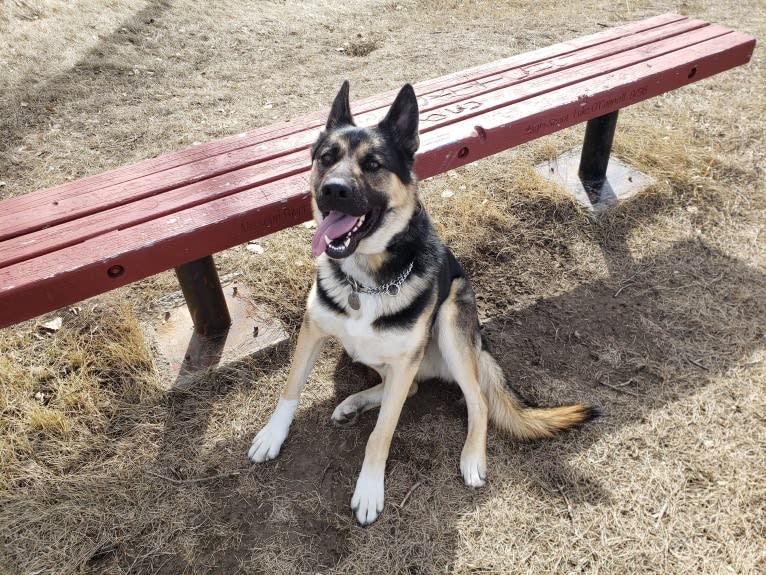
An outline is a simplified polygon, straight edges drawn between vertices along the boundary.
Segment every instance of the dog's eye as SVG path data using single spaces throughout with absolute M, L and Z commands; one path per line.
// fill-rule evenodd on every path
M 335 162 L 335 154 L 329 151 L 322 154 L 319 159 L 321 164 L 326 167 L 332 166 Z
M 377 160 L 373 159 L 368 159 L 363 166 L 365 171 L 371 172 L 375 172 L 379 170 L 382 166 Z

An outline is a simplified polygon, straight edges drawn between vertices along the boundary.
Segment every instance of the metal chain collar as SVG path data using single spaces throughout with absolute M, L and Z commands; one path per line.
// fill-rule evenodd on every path
M 396 296 L 400 291 L 402 286 L 409 276 L 414 266 L 414 259 L 409 265 L 396 279 L 391 282 L 374 288 L 370 288 L 362 285 L 348 275 L 346 276 L 346 280 L 352 288 L 354 292 L 364 293 L 373 295 L 385 293 L 390 296 Z

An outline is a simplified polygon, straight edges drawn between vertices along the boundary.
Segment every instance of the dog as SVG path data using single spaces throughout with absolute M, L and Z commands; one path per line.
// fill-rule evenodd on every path
M 418 381 L 433 378 L 457 383 L 464 395 L 468 419 L 467 437 L 460 458 L 460 469 L 466 485 L 479 488 L 485 484 L 487 469 L 486 447 L 488 419 L 518 439 L 546 438 L 598 416 L 598 409 L 584 404 L 547 408 L 534 408 L 507 384 L 501 369 L 482 341 L 474 293 L 462 267 L 438 236 L 419 198 L 413 163 L 419 144 L 418 126 L 419 112 L 415 91 L 409 83 L 401 89 L 383 120 L 375 128 L 356 127 L 349 105 L 349 84 L 346 80 L 336 96 L 325 127 L 311 149 L 312 167 L 310 178 L 313 214 L 318 225 L 311 247 L 317 262 L 317 274 L 311 289 L 286 385 L 268 423 L 257 433 L 247 454 L 254 463 L 277 457 L 298 406 L 300 394 L 325 339 L 336 336 L 352 359 L 372 367 L 381 377 L 381 384 L 349 396 L 337 406 L 330 418 L 338 425 L 351 425 L 361 413 L 379 407 L 378 419 L 370 437 L 350 504 L 360 525 L 371 525 L 384 509 L 384 472 L 391 442 L 405 400 L 417 391 Z

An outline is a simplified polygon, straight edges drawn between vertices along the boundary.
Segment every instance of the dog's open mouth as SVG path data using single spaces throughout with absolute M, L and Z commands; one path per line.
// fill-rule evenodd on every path
M 375 210 L 361 216 L 348 215 L 338 211 L 331 211 L 324 214 L 324 218 L 318 227 L 312 242 L 312 254 L 316 257 L 324 253 L 333 258 L 343 258 L 352 254 L 356 249 L 359 243 L 371 230 L 377 218 Z

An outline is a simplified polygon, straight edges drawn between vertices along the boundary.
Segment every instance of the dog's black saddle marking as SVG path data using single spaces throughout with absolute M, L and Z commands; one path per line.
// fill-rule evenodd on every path
M 450 249 L 445 247 L 445 260 L 439 271 L 438 282 L 438 299 L 435 309 L 434 320 L 440 307 L 449 295 L 451 285 L 454 279 L 465 277 L 465 273 L 462 267 L 453 254 Z

